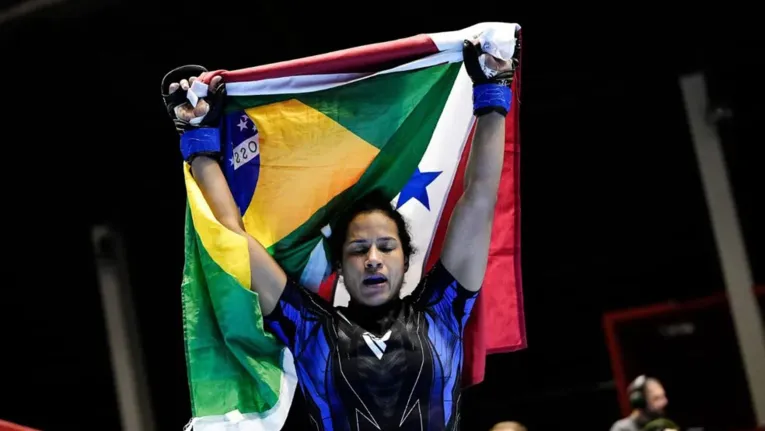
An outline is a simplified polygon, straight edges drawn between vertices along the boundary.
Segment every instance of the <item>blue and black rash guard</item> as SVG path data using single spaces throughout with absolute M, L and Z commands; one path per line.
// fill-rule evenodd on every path
M 438 260 L 410 295 L 376 308 L 355 306 L 353 302 L 347 307 L 333 307 L 321 298 L 291 280 L 287 284 L 277 306 L 264 320 L 272 332 L 290 348 L 293 354 L 301 388 L 305 396 L 311 425 L 320 431 L 411 430 L 458 430 L 463 348 L 463 331 L 477 295 L 463 288 Z

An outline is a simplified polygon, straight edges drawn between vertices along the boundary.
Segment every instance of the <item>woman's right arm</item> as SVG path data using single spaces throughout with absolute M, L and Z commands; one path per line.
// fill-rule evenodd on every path
M 261 310 L 265 317 L 275 309 L 287 282 L 286 274 L 276 261 L 258 241 L 246 232 L 236 203 L 218 161 L 202 152 L 191 158 L 191 172 L 214 216 L 223 226 L 247 239 L 251 272 L 251 288 L 257 293 Z M 182 135 L 186 124 L 194 118 L 205 115 L 213 111 L 205 100 L 200 100 L 195 108 L 187 102 L 179 103 L 178 94 L 173 94 L 180 88 L 185 93 L 196 78 L 192 76 L 188 79 L 180 79 L 176 82 L 163 82 L 163 91 L 170 115 L 176 119 L 176 127 Z M 217 89 L 222 89 L 223 84 L 220 77 L 215 77 L 210 84 L 210 92 L 215 93 Z M 174 77 L 169 73 L 165 81 Z
M 254 238 L 245 231 L 238 209 L 223 173 L 217 161 L 205 156 L 200 156 L 193 159 L 191 166 L 191 172 L 213 213 L 217 220 L 226 228 L 245 237 L 248 242 L 249 257 L 251 270 L 251 285 L 253 290 L 257 292 L 261 310 L 264 316 L 269 315 L 274 309 L 288 280 L 284 271 L 262 245 Z

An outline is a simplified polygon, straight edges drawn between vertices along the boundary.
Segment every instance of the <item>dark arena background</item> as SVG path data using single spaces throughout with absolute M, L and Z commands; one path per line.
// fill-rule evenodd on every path
M 184 354 L 180 304 L 185 194 L 177 137 L 160 98 L 160 79 L 169 69 L 188 62 L 214 69 L 237 69 L 424 33 L 455 30 L 485 21 L 517 22 L 523 26 L 523 77 L 521 114 L 522 248 L 527 350 L 489 356 L 484 382 L 463 392 L 462 430 L 487 430 L 504 419 L 519 421 L 530 430 L 605 429 L 628 412 L 624 387 L 639 373 L 658 374 L 669 396 L 668 414 L 685 429 L 754 431 L 759 423 L 746 367 L 755 367 L 755 382 L 764 382 L 765 370 L 744 360 L 731 299 L 733 271 L 751 281 L 751 290 L 737 288 L 737 298 L 757 299 L 762 314 L 765 279 L 763 156 L 765 106 L 764 29 L 755 14 L 723 3 L 695 8 L 618 4 L 588 10 L 529 2 L 444 3 L 382 2 L 337 4 L 273 2 L 130 2 L 122 0 L 63 0 L 47 2 L 6 0 L 0 2 L 0 47 L 3 81 L 3 248 L 7 254 L 0 297 L 0 419 L 38 430 L 124 430 L 91 234 L 94 226 L 109 225 L 122 235 L 133 333 L 142 350 L 123 354 L 123 360 L 138 360 L 155 430 L 181 430 L 191 417 Z M 687 76 L 703 76 L 710 106 L 705 120 L 715 126 L 727 168 L 714 181 L 729 180 L 734 217 L 720 221 L 711 217 L 716 204 L 706 194 L 681 82 Z M 743 238 L 744 255 L 726 260 L 726 248 L 735 242 L 715 240 L 721 223 L 723 237 Z M 298 397 L 286 429 L 307 429 Z

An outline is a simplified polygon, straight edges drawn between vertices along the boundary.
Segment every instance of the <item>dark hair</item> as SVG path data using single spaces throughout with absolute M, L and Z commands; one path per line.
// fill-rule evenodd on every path
M 342 263 L 343 255 L 343 246 L 347 238 L 348 228 L 351 222 L 357 215 L 370 212 L 379 211 L 383 213 L 395 222 L 403 251 L 404 256 L 405 268 L 408 269 L 409 261 L 411 256 L 415 251 L 409 231 L 408 226 L 402 215 L 394 209 L 389 199 L 379 192 L 373 192 L 354 203 L 348 208 L 344 210 L 332 224 L 332 233 L 328 239 L 330 250 L 330 260 L 334 269 L 338 269 Z

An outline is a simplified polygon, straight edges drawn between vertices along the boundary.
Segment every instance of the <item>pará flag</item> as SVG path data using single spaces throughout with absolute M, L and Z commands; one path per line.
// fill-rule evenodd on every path
M 418 253 L 412 259 L 402 294 L 407 294 L 438 258 L 451 212 L 462 192 L 462 181 L 475 125 L 472 109 L 472 84 L 462 64 L 462 40 L 479 38 L 485 51 L 507 59 L 515 48 L 517 24 L 483 23 L 458 31 L 426 34 L 289 61 L 233 71 L 220 70 L 206 74 L 199 82 L 206 83 L 221 74 L 228 92 L 221 134 L 225 152 L 222 165 L 247 232 L 260 242 L 292 278 L 337 305 L 349 300 L 341 281 L 331 268 L 327 241 L 335 215 L 372 191 L 384 192 L 409 223 Z M 280 429 L 286 418 L 297 384 L 292 354 L 264 328 L 256 293 L 250 290 L 250 273 L 246 240 L 218 224 L 188 169 L 184 164 L 188 202 L 183 299 L 185 338 L 194 430 L 221 430 L 237 421 L 240 430 Z M 513 102 L 506 124 L 506 151 L 485 282 L 465 334 L 466 365 L 464 380 L 468 385 L 482 381 L 486 354 L 511 351 L 526 347 L 520 276 L 520 230 L 518 117 L 521 73 L 518 67 L 513 84 Z M 192 88 L 189 98 L 205 96 L 204 85 Z

